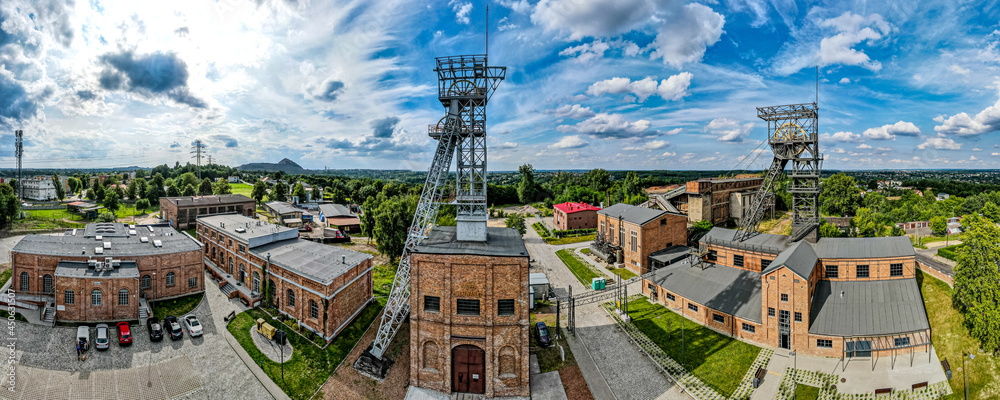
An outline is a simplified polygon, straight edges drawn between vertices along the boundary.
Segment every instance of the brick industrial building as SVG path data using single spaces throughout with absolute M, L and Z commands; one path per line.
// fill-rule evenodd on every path
M 29 235 L 20 240 L 11 251 L 12 269 L 12 288 L 18 291 L 17 302 L 38 306 L 40 315 L 50 320 L 92 322 L 101 321 L 134 320 L 140 318 L 140 298 L 159 300 L 172 298 L 204 291 L 204 271 L 201 259 L 201 244 L 186 234 L 167 226 L 146 225 L 130 226 L 119 223 L 93 223 L 82 229 L 67 230 L 64 235 Z
M 650 205 L 663 210 L 687 215 L 690 224 L 703 220 L 711 221 L 715 225 L 725 224 L 731 219 L 737 223 L 741 221 L 754 196 L 763 182 L 763 178 L 755 175 L 739 175 L 733 178 L 705 178 L 687 182 L 686 184 L 665 193 L 650 193 Z
M 274 290 L 272 299 L 281 313 L 296 319 L 308 329 L 330 341 L 373 300 L 372 273 L 372 256 L 335 246 L 326 245 L 299 239 L 298 230 L 253 219 L 236 214 L 199 217 L 197 232 L 205 246 L 203 254 L 208 271 L 218 280 L 223 293 L 232 298 L 240 298 L 247 304 L 257 306 L 266 301 L 264 284 L 269 281 Z
M 556 228 L 560 230 L 583 229 L 595 229 L 597 226 L 597 212 L 601 208 L 584 203 L 567 202 L 553 205 L 553 217 Z
M 174 197 L 160 197 L 160 204 L 161 219 L 167 222 L 176 229 L 188 229 L 196 227 L 196 221 L 199 216 L 226 213 L 235 213 L 247 216 L 253 216 L 256 209 L 256 203 L 254 199 L 240 194 L 229 194 L 227 195 Z
M 528 359 L 529 329 L 528 254 L 518 231 L 506 228 L 487 228 L 487 242 L 463 241 L 457 238 L 456 227 L 435 227 L 411 255 L 410 330 L 410 381 L 412 385 L 448 393 L 457 392 L 483 393 L 488 397 L 529 396 L 529 370 Z
M 597 236 L 590 250 L 604 259 L 614 258 L 615 263 L 623 263 L 629 270 L 640 275 L 649 271 L 650 262 L 649 257 L 655 253 L 675 246 L 686 244 L 687 230 L 687 218 L 681 214 L 619 203 L 597 212 Z
M 791 242 L 788 236 L 760 234 L 741 242 L 733 240 L 735 230 L 715 228 L 701 239 L 699 254 L 661 268 L 644 278 L 643 291 L 653 299 L 708 327 L 740 339 L 768 347 L 794 350 L 805 354 L 838 358 L 880 356 L 917 351 L 930 346 L 930 327 L 915 274 L 917 266 L 913 247 L 907 237 L 858 238 L 821 238 L 815 245 L 805 241 Z
M 360 219 L 358 215 L 351 211 L 349 206 L 338 204 L 320 204 L 318 207 L 322 221 L 327 227 L 338 228 L 344 232 L 351 233 L 361 232 L 360 225 Z

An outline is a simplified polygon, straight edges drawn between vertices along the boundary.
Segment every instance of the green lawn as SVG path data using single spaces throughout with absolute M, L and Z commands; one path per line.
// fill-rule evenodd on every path
M 203 292 L 194 294 L 168 300 L 152 302 L 151 306 L 153 309 L 154 317 L 161 319 L 167 316 L 172 315 L 181 318 L 192 311 L 201 301 L 203 297 Z M 179 282 L 182 284 L 186 284 L 186 282 Z
M 372 302 L 324 349 L 316 346 L 293 331 L 288 332 L 288 338 L 294 349 L 293 356 L 284 364 L 284 379 L 282 379 L 281 364 L 273 361 L 263 355 L 255 345 L 249 331 L 257 318 L 263 318 L 273 326 L 281 326 L 262 311 L 254 308 L 239 314 L 226 327 L 259 366 L 263 360 L 263 370 L 291 399 L 309 399 L 318 390 L 338 366 L 343 361 L 371 324 L 380 314 L 382 307 L 378 302 Z
M 253 185 L 244 183 L 230 183 L 231 190 L 232 194 L 241 194 L 251 198 L 251 196 Z
M 585 248 L 580 251 L 585 254 L 590 254 L 591 252 L 589 248 Z
M 0 286 L 1 286 L 7 282 L 10 278 L 12 273 L 12 269 L 8 268 L 0 272 Z
M 575 359 L 566 341 L 565 336 L 555 340 L 556 332 L 556 315 L 550 309 L 548 302 L 540 302 L 536 304 L 536 310 L 544 309 L 549 311 L 545 313 L 539 313 L 533 312 L 529 314 L 530 338 L 530 349 L 532 353 L 536 355 L 542 373 L 558 370 L 566 366 L 576 365 Z M 546 347 L 542 347 L 538 344 L 535 323 L 540 321 L 546 323 L 550 336 L 553 340 L 553 345 Z M 565 354 L 565 360 L 562 359 L 558 345 L 561 345 Z
M 571 237 L 555 238 L 545 238 L 546 243 L 553 245 L 558 245 L 576 243 L 591 241 L 595 240 L 596 234 L 590 234 L 592 235 L 587 235 Z
M 537 222 L 533 224 L 532 223 L 532 228 L 537 232 L 539 236 L 543 238 L 547 238 L 549 235 L 549 233 L 542 224 L 541 222 Z
M 57 209 L 55 210 L 24 210 L 29 219 L 43 219 L 79 221 L 81 223 L 85 223 L 92 222 L 92 220 L 84 219 L 82 214 L 72 212 L 66 209 Z M 159 205 L 154 205 L 140 213 L 132 206 L 123 204 L 115 213 L 117 218 L 129 218 L 140 215 L 157 213 L 159 210 Z
M 819 394 L 820 388 L 806 385 L 802 384 L 797 384 L 795 390 L 795 399 L 800 400 L 816 400 L 819 398 Z
M 571 254 L 571 250 L 563 249 L 556 252 L 556 254 L 563 262 L 567 267 L 581 283 L 588 287 L 590 286 L 593 278 L 602 277 L 593 271 L 582 261 L 578 259 Z
M 611 272 L 617 276 L 621 276 L 622 280 L 628 280 L 634 277 L 639 276 L 627 268 L 623 267 L 624 268 L 620 268 L 612 269 Z
M 957 256 L 959 249 L 963 248 L 964 244 L 958 244 L 939 248 L 936 253 L 937 255 L 953 261 L 957 261 Z
M 373 277 L 373 292 L 375 297 L 387 297 L 391 290 L 397 267 L 397 264 L 382 264 L 374 266 Z
M 950 381 L 954 394 L 945 398 L 960 399 L 964 397 L 965 385 L 962 361 L 964 352 L 975 352 L 976 358 L 968 362 L 969 368 L 969 387 L 970 399 L 1000 398 L 1000 388 L 996 384 L 995 371 L 1000 371 L 1000 357 L 978 351 L 980 346 L 979 341 L 971 337 L 963 324 L 964 318 L 952 305 L 952 288 L 942 281 L 917 270 L 917 278 L 921 285 L 921 291 L 931 327 L 932 342 L 939 359 L 948 359 L 952 369 L 952 377 Z
M 685 363 L 687 369 L 709 386 L 727 397 L 731 396 L 759 353 L 760 348 L 721 334 L 690 321 L 683 321 L 683 331 L 684 348 L 682 352 L 682 322 L 684 318 L 661 305 L 651 303 L 644 297 L 629 302 L 629 314 L 634 325 L 661 348 L 665 353 L 678 362 Z

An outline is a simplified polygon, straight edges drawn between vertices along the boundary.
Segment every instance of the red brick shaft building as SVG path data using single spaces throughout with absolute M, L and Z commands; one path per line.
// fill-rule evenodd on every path
M 649 256 L 656 252 L 673 246 L 686 244 L 687 230 L 686 215 L 619 203 L 597 212 L 597 236 L 591 250 L 606 257 L 614 255 L 617 261 L 624 264 L 629 270 L 640 275 L 649 271 Z
M 195 227 L 198 216 L 228 213 L 235 213 L 247 216 L 253 216 L 256 210 L 256 203 L 254 199 L 240 194 L 231 194 L 227 195 L 168 197 L 160 197 L 160 207 L 161 219 L 167 222 L 176 229 L 187 229 Z
M 410 330 L 410 384 L 446 393 L 457 392 L 484 393 L 486 397 L 529 396 L 529 373 L 528 356 L 529 332 L 528 253 L 517 231 L 504 228 L 487 228 L 488 242 L 458 242 L 455 227 L 436 227 L 411 255 Z
M 597 226 L 597 212 L 601 208 L 584 203 L 567 202 L 553 205 L 554 212 L 553 217 L 556 228 L 560 230 L 587 229 L 595 229 Z

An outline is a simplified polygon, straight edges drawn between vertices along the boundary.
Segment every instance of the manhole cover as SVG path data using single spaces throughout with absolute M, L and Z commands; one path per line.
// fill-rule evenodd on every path
M 846 378 L 841 378 L 841 383 L 845 383 L 846 382 Z

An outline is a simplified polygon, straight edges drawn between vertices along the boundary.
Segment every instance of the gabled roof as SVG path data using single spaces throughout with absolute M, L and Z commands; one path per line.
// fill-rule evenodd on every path
M 201 196 L 165 197 L 168 201 L 175 204 L 179 207 L 191 206 L 210 205 L 239 204 L 253 202 L 256 200 L 241 194 L 227 194 L 225 195 Z
M 809 334 L 837 336 L 875 336 L 904 333 L 925 330 L 930 328 L 919 287 L 915 278 L 872 281 L 830 281 L 822 280 L 817 283 L 811 309 Z
M 771 252 L 776 254 L 790 247 L 789 237 L 785 235 L 780 235 L 761 233 L 755 235 L 741 242 L 734 241 L 736 230 L 718 227 L 714 227 L 702 237 L 701 241 L 714 243 L 714 244 L 738 246 L 742 248 L 753 246 L 759 247 L 762 251 Z
M 273 211 L 278 214 L 303 213 L 304 210 L 294 207 L 290 203 L 286 202 L 276 201 L 265 203 L 265 206 Z
M 553 205 L 554 208 L 564 212 L 568 214 L 577 212 L 586 211 L 598 211 L 602 209 L 600 208 L 586 203 L 566 202 L 562 203 Z
M 761 275 L 755 272 L 712 264 L 703 264 L 704 268 L 693 266 L 691 257 L 657 270 L 650 274 L 647 279 L 668 291 L 710 308 L 757 323 L 761 323 L 762 298 L 761 293 Z
M 634 206 L 622 203 L 619 203 L 603 209 L 596 213 L 614 218 L 620 218 L 629 222 L 635 223 L 639 225 L 643 225 L 668 213 L 665 211 L 642 207 Z
M 810 244 L 804 241 L 800 241 L 795 243 L 789 248 L 779 254 L 762 273 L 765 275 L 782 267 L 787 267 L 805 280 L 809 280 L 812 273 L 818 260 L 816 253 Z
M 894 257 L 915 256 L 915 252 L 909 238 L 905 236 L 897 236 L 895 237 L 849 238 L 836 238 L 828 237 L 822 238 L 813 246 L 819 258 L 875 258 Z

